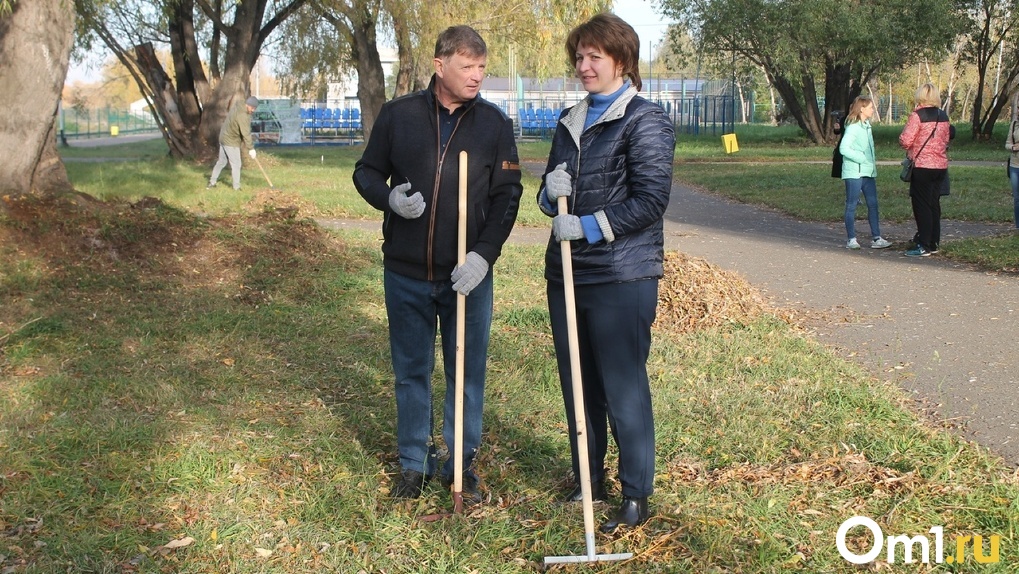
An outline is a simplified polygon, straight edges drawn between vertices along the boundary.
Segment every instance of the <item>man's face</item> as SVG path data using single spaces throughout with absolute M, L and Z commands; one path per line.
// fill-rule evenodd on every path
M 434 59 L 437 80 L 436 85 L 437 94 L 444 105 L 464 103 L 474 98 L 479 93 L 483 79 L 487 60 L 487 56 L 471 56 L 461 53 L 457 53 L 448 58 L 438 58 Z

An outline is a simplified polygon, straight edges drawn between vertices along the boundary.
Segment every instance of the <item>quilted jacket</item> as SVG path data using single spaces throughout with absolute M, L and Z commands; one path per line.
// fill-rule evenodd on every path
M 914 160 L 914 167 L 926 169 L 948 169 L 947 147 L 950 139 L 955 137 L 955 128 L 951 124 L 946 113 L 937 107 L 931 106 L 917 107 L 910 115 L 903 131 L 899 137 L 900 146 L 905 149 L 908 157 Z
M 594 124 L 584 130 L 584 123 L 590 103 L 588 99 L 563 111 L 553 138 L 546 174 L 565 161 L 575 189 L 569 198 L 569 213 L 579 216 L 595 214 L 605 238 L 592 244 L 583 239 L 571 242 L 575 285 L 610 283 L 659 277 L 663 276 L 663 216 L 668 205 L 672 184 L 675 137 L 672 123 L 662 108 L 637 95 L 637 90 L 631 86 L 618 97 Z M 545 278 L 551 282 L 562 283 L 561 247 L 551 235 L 545 257 Z M 544 180 L 538 192 L 539 206 L 551 216 L 540 200 L 545 194 Z

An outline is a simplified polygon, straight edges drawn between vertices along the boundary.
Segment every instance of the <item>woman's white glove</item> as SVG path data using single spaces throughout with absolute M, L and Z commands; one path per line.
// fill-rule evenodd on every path
M 553 221 L 552 229 L 555 239 L 560 242 L 582 239 L 585 237 L 582 223 L 580 217 L 568 214 L 554 216 Z
M 256 159 L 256 150 L 254 149 L 250 149 L 248 152 L 249 157 L 252 159 Z
M 558 197 L 564 197 L 572 195 L 572 179 L 570 175 L 566 170 L 567 163 L 563 162 L 545 176 L 546 195 L 553 206 L 555 207 Z
M 407 193 L 411 188 L 410 181 L 393 188 L 389 196 L 389 205 L 393 212 L 406 219 L 415 219 L 419 217 L 423 214 L 425 207 L 425 203 L 420 192 L 416 192 L 408 198 Z
M 456 267 L 451 274 L 451 279 L 453 282 L 452 288 L 459 293 L 466 296 L 485 278 L 488 272 L 489 266 L 488 262 L 481 256 L 475 252 L 472 251 L 467 253 L 463 264 Z

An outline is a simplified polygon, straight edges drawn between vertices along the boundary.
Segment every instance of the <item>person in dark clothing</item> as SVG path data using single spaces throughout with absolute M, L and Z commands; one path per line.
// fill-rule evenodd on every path
M 482 411 L 493 300 L 493 267 L 515 222 L 522 190 L 520 169 L 512 122 L 500 109 L 479 96 L 487 59 L 487 45 L 478 33 L 468 26 L 454 26 L 441 33 L 436 43 L 434 62 L 435 72 L 427 89 L 384 103 L 352 177 L 356 189 L 369 204 L 383 212 L 383 254 L 385 301 L 388 316 L 397 412 L 397 437 L 401 474 L 390 493 L 397 498 L 417 498 L 437 469 L 431 382 L 437 326 L 440 333 L 446 383 L 443 436 L 451 454 L 455 452 L 454 437 L 456 326 L 456 294 L 466 295 L 462 496 L 467 505 L 481 502 L 480 481 L 473 464 L 482 440 Z M 465 262 L 457 266 L 459 161 L 460 151 L 468 152 L 467 250 Z M 454 461 L 451 455 L 441 469 L 443 485 L 453 484 Z
M 908 157 L 915 162 L 909 186 L 912 208 L 918 231 L 914 237 L 914 247 L 906 251 L 905 255 L 911 257 L 925 257 L 938 252 L 940 243 L 941 191 L 948 177 L 948 163 L 947 150 L 950 140 L 955 137 L 955 128 L 951 124 L 946 113 L 940 109 L 941 101 L 937 88 L 932 83 L 925 83 L 918 88 L 915 95 L 916 105 L 899 137 L 900 146 L 905 149 Z
M 580 473 L 560 241 L 571 241 L 577 325 L 587 429 L 583 433 L 588 445 L 593 498 L 607 501 L 604 464 L 609 428 L 618 447 L 622 501 L 616 513 L 600 529 L 612 533 L 619 525 L 635 526 L 648 520 L 655 468 L 654 423 L 646 365 L 651 347 L 651 326 L 656 316 L 658 284 L 663 274 L 664 241 L 663 219 L 670 197 L 675 146 L 674 128 L 664 109 L 640 97 L 639 40 L 633 28 L 615 15 L 602 13 L 571 31 L 566 42 L 567 55 L 589 95 L 580 103 L 563 111 L 555 131 L 545 175 L 537 196 L 539 207 L 554 220 L 545 258 L 548 302 L 555 348 L 570 435 L 573 472 L 579 483 Z M 556 202 L 560 196 L 568 197 L 568 214 L 556 213 Z M 580 484 L 565 496 L 568 501 L 581 501 Z

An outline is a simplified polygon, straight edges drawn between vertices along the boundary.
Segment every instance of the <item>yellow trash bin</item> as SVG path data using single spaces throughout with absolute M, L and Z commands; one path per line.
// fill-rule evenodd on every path
M 113 126 L 110 126 L 110 135 L 115 137 L 119 135 L 119 126 L 115 125 L 111 125 Z

